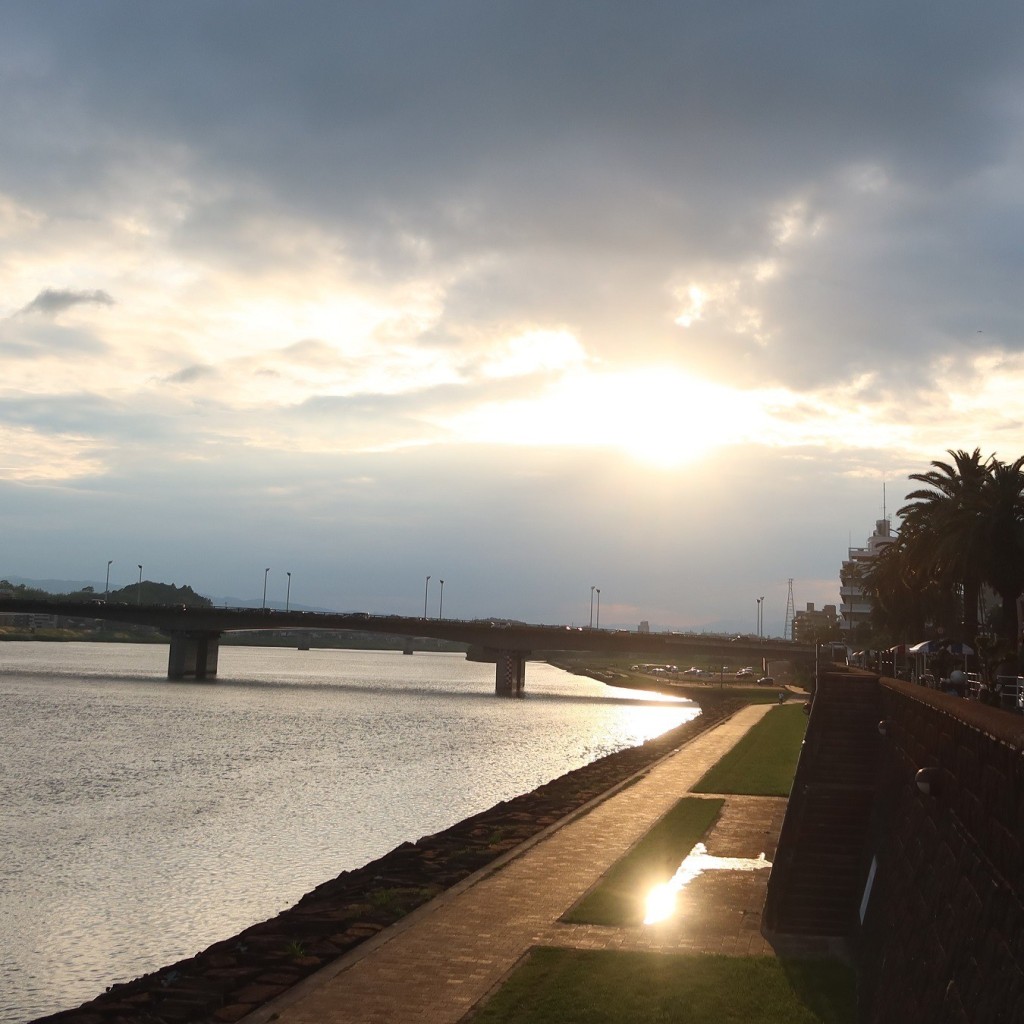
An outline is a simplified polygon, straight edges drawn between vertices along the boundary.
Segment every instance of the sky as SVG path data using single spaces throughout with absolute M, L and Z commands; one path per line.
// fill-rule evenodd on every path
M 143 575 L 210 595 L 285 601 L 302 606 L 410 614 L 478 615 L 586 625 L 599 587 L 601 626 L 753 631 L 762 595 L 765 633 L 783 635 L 790 579 L 796 608 L 838 602 L 839 563 L 915 486 L 906 478 L 959 447 L 1011 460 L 1023 453 L 1024 24 L 1018 4 L 750 2 L 178 0 L 0 0 L 0 576 L 89 580 L 121 587 Z

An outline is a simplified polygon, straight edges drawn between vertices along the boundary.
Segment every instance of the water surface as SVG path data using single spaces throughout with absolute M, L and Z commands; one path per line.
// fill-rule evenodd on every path
M 0 1023 L 11 1024 L 79 1004 L 107 987 L 195 953 L 291 905 L 308 890 L 343 870 L 358 867 L 406 841 L 416 840 L 602 756 L 659 734 L 698 713 L 692 704 L 610 687 L 539 663 L 528 663 L 525 700 L 495 698 L 493 666 L 467 662 L 461 655 L 221 647 L 217 683 L 168 682 L 164 645 L 0 643 L 0 794 L 4 844 L 0 867 Z

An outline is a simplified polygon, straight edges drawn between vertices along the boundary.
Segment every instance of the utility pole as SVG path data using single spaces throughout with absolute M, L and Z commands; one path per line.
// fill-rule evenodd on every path
M 788 593 L 786 611 L 783 634 L 784 639 L 793 640 L 792 633 L 795 611 L 793 589 L 793 578 L 788 579 Z

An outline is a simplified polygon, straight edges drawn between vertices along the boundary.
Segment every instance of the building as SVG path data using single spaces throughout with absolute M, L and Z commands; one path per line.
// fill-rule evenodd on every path
M 821 610 L 815 609 L 814 602 L 808 602 L 805 610 L 796 612 L 792 625 L 792 640 L 804 643 L 808 643 L 824 641 L 836 638 L 839 621 L 836 606 L 832 604 L 825 605 Z
M 887 518 L 876 521 L 874 531 L 868 539 L 866 546 L 848 549 L 848 557 L 842 564 L 840 575 L 841 588 L 840 629 L 844 639 L 853 639 L 859 626 L 870 622 L 872 607 L 872 599 L 863 592 L 860 581 L 866 568 L 882 551 L 897 539 Z

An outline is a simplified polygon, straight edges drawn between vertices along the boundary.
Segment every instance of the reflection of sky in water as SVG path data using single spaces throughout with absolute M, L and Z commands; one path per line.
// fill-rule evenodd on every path
M 670 918 L 675 911 L 676 897 L 680 889 L 707 870 L 753 871 L 771 867 L 763 852 L 756 858 L 733 858 L 708 855 L 705 844 L 698 842 L 686 857 L 673 877 L 667 882 L 654 887 L 646 899 L 644 924 L 655 924 Z
M 5 841 L 0 873 L 0 1024 L 12 1024 L 79 1003 L 110 984 L 162 966 L 280 911 L 323 880 L 535 787 L 610 752 L 640 743 L 699 714 L 694 705 L 651 693 L 612 688 L 539 662 L 528 663 L 525 700 L 496 699 L 493 665 L 468 662 L 461 655 L 336 650 L 222 647 L 216 684 L 167 682 L 167 645 L 7 643 L 0 652 L 0 797 Z

